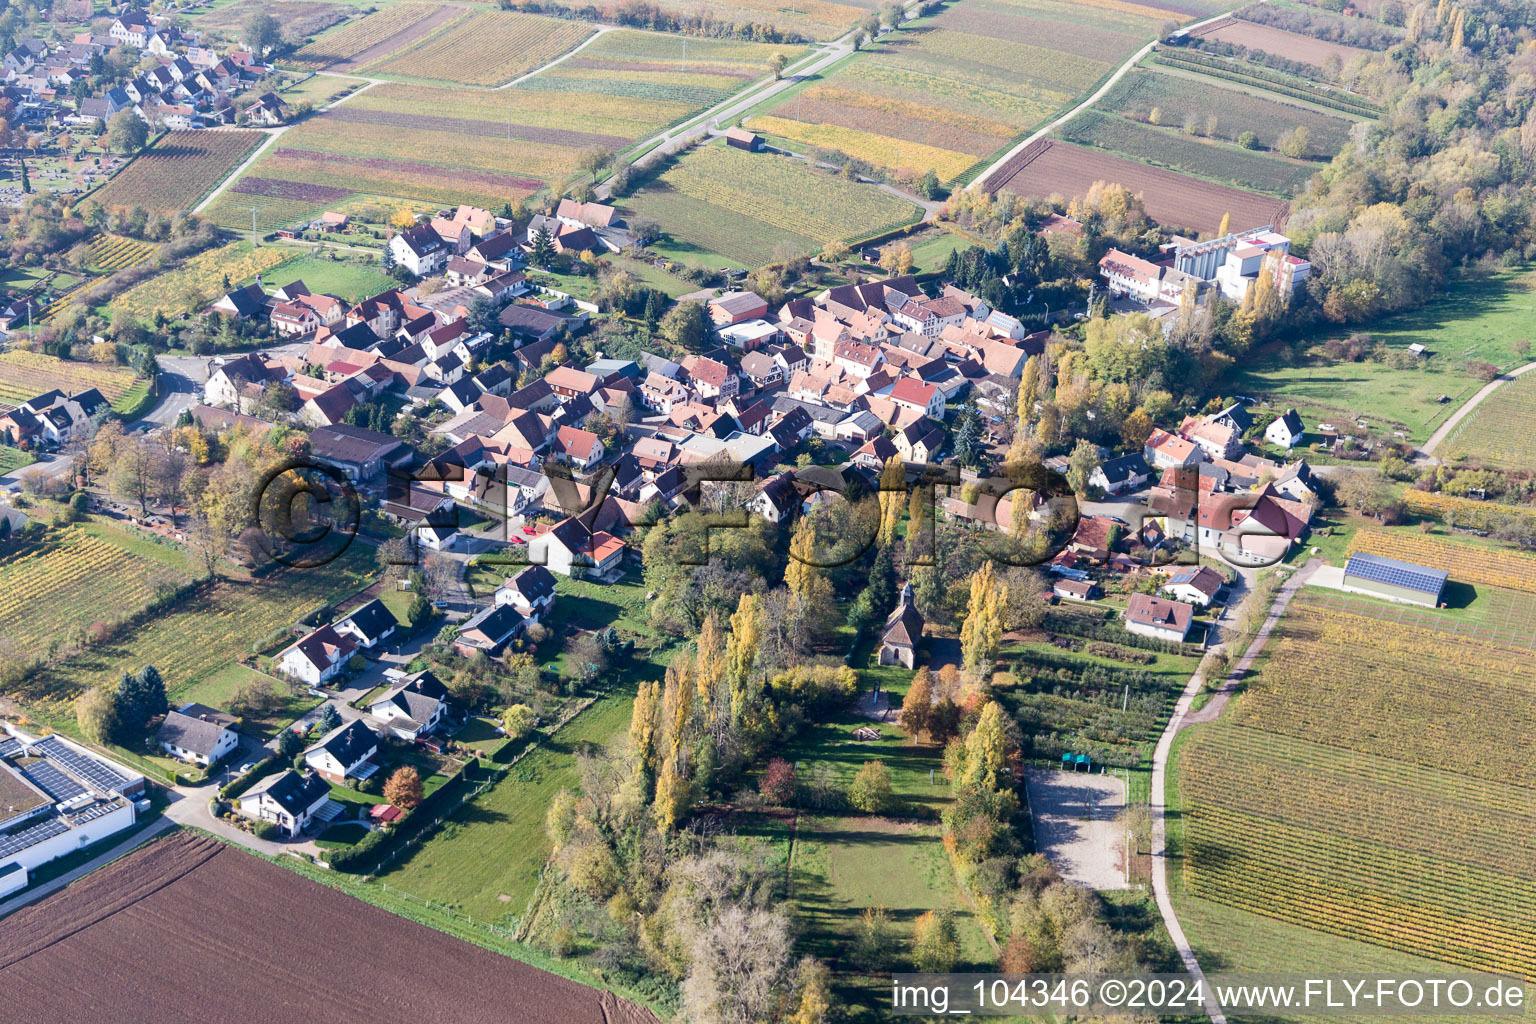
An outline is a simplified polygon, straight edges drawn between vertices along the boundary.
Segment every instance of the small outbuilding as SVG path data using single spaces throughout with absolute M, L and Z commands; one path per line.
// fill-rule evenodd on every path
M 738 127 L 730 127 L 724 133 L 728 146 L 753 152 L 761 152 L 765 147 L 765 143 L 762 137 L 748 130 Z

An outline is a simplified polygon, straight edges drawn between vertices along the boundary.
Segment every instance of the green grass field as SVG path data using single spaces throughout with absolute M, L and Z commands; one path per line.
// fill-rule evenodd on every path
M 226 711 L 237 690 L 243 685 L 262 682 L 271 678 L 250 668 L 236 664 L 232 664 L 190 684 L 173 688 L 170 694 L 173 704 L 192 701 Z M 279 684 L 278 690 L 282 695 L 281 705 L 269 715 L 262 717 L 247 717 L 244 722 L 244 731 L 265 741 L 319 705 L 323 700 L 304 693 L 290 694 L 285 685 Z
M 315 292 L 333 295 L 353 303 L 395 287 L 396 283 L 379 269 L 377 264 L 363 265 L 351 262 L 335 261 L 306 255 L 296 257 L 263 274 L 263 281 L 270 288 L 286 285 L 300 279 Z
M 1376 424 L 1399 423 L 1414 440 L 1421 441 L 1483 383 L 1464 369 L 1468 360 L 1487 362 L 1506 370 L 1530 359 L 1515 350 L 1520 341 L 1536 342 L 1531 316 L 1536 307 L 1536 271 L 1522 270 L 1451 282 L 1444 295 L 1418 310 L 1380 319 L 1368 331 L 1371 338 L 1399 351 L 1416 342 L 1427 346 L 1431 356 L 1416 367 L 1399 370 L 1374 361 L 1327 363 L 1321 359 L 1299 358 L 1291 364 L 1272 358 L 1258 360 L 1231 377 L 1231 387 L 1237 393 L 1267 397 L 1277 406 L 1295 406 L 1309 427 L 1333 417 L 1363 415 Z M 1333 328 L 1317 333 L 1314 344 L 1350 333 L 1344 328 Z M 1443 393 L 1452 399 L 1443 405 L 1436 400 Z
M 31 464 L 35 460 L 32 454 L 10 446 L 0 445 L 0 475 L 8 474 L 18 469 Z

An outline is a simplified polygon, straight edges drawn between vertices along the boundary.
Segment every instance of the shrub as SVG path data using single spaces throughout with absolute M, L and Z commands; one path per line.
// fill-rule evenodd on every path
M 849 788 L 849 800 L 856 809 L 871 814 L 883 814 L 894 805 L 895 801 L 890 770 L 883 761 L 867 761 L 856 775 Z
M 279 829 L 276 823 L 268 821 L 256 821 L 253 826 L 253 831 L 257 838 L 265 840 L 272 840 L 277 838 L 279 834 Z
M 794 796 L 796 785 L 795 771 L 793 766 L 784 758 L 773 758 L 759 781 L 759 791 L 763 798 L 773 804 L 782 805 L 788 803 Z

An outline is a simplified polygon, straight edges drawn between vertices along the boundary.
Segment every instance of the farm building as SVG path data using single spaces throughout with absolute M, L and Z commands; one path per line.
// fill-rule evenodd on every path
M 1059 598 L 1068 600 L 1087 601 L 1097 600 L 1101 595 L 1100 589 L 1096 583 L 1087 580 L 1059 579 L 1053 583 L 1053 593 Z
M 724 133 L 727 144 L 732 147 L 753 152 L 761 151 L 766 147 L 763 138 L 755 133 L 736 127 L 730 127 Z
M 1432 607 L 1437 606 L 1448 576 L 1446 572 L 1382 556 L 1358 552 L 1349 555 L 1340 587 L 1347 592 L 1360 593 L 1402 603 L 1409 603 Z

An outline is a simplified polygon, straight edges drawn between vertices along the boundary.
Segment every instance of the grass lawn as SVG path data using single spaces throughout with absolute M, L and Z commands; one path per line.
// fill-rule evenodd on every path
M 171 695 L 172 703 L 193 701 L 221 710 L 226 709 L 239 687 L 248 683 L 261 681 L 271 678 L 252 669 L 236 664 L 231 665 L 195 683 L 173 690 Z M 283 694 L 282 704 L 270 715 L 262 717 L 250 717 L 245 720 L 244 731 L 265 741 L 320 704 L 321 700 L 305 693 L 291 694 L 280 683 L 279 692 Z
M 466 803 L 429 839 L 378 876 L 388 887 L 441 903 L 479 919 L 501 924 L 523 913 L 550 852 L 542 827 L 549 802 L 560 789 L 577 789 L 581 784 L 573 753 L 579 744 L 604 744 L 627 732 L 634 689 L 631 683 L 602 698 L 510 769 L 504 778 L 474 800 Z
M 314 292 L 334 295 L 354 303 L 393 287 L 396 283 L 376 266 L 305 256 L 298 256 L 263 274 L 263 281 L 272 289 L 300 279 Z
M 7 474 L 32 463 L 35 459 L 32 454 L 13 447 L 0 445 L 0 475 Z
M 508 739 L 497 731 L 498 725 L 494 720 L 486 717 L 477 716 L 469 719 L 464 726 L 453 738 L 457 742 L 474 750 L 483 751 L 490 757 L 494 758 L 495 754 L 508 743 Z
M 1531 316 L 1536 307 L 1536 271 L 1520 270 L 1452 282 L 1443 296 L 1420 309 L 1379 320 L 1368 329 L 1372 339 L 1399 351 L 1416 342 L 1427 346 L 1431 356 L 1416 367 L 1400 370 L 1367 360 L 1326 365 L 1301 359 L 1291 366 L 1270 358 L 1243 370 L 1231 379 L 1234 393 L 1271 396 L 1276 404 L 1295 405 L 1309 426 L 1331 417 L 1358 414 L 1378 423 L 1399 423 L 1414 440 L 1422 440 L 1482 384 L 1464 369 L 1468 360 L 1487 362 L 1506 370 L 1529 360 L 1515 350 L 1520 341 L 1536 342 Z M 1350 333 L 1342 328 L 1330 328 L 1313 339 L 1316 343 Z M 1437 403 L 1441 393 L 1449 395 L 1451 402 Z
M 925 234 L 908 243 L 912 252 L 915 272 L 936 272 L 942 270 L 950 253 L 965 249 L 972 243 L 962 235 L 945 230 Z M 901 244 L 897 242 L 888 244 Z
M 804 929 L 803 949 L 830 962 L 844 954 L 865 908 L 884 907 L 899 937 L 898 947 L 906 951 L 913 923 L 925 910 L 948 909 L 955 912 L 960 933 L 964 962 L 982 969 L 994 963 L 992 951 L 957 882 L 940 838 L 939 825 L 861 816 L 801 817 L 795 837 L 791 873 L 791 896 Z
M 328 828 L 316 841 L 316 845 L 323 849 L 335 849 L 353 846 L 368 834 L 368 829 L 360 823 L 341 823 Z
M 646 262 L 621 255 L 608 255 L 603 258 L 611 265 L 613 270 L 627 273 L 641 284 L 656 289 L 673 298 L 698 290 L 698 286 L 690 283 Z M 600 276 L 576 274 L 546 270 L 531 270 L 528 275 L 531 283 L 570 294 L 578 300 L 589 301 L 601 284 Z

